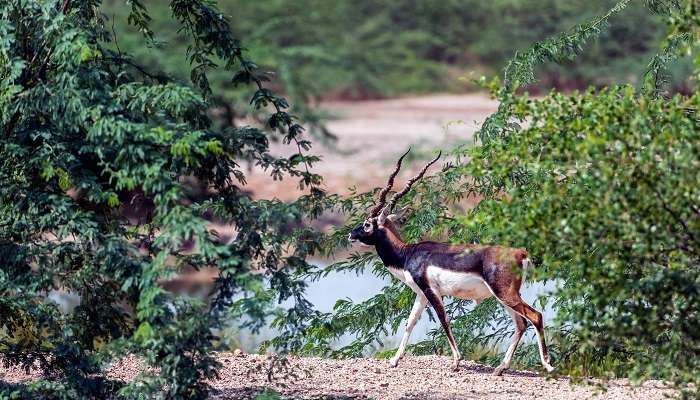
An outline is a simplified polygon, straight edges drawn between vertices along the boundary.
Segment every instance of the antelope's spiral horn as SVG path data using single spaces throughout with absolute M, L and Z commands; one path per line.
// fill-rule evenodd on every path
M 385 187 L 381 191 L 379 195 L 378 201 L 374 208 L 371 211 L 369 215 L 370 218 L 375 217 L 379 214 L 383 207 L 386 202 L 386 198 L 389 192 L 392 188 L 394 183 L 394 179 L 400 170 L 402 162 L 405 156 L 410 152 L 411 148 L 410 148 L 398 159 L 395 170 L 391 174 Z
M 441 150 L 437 156 L 437 157 L 424 166 L 422 170 L 415 176 L 410 179 L 402 190 L 394 195 L 385 209 L 387 215 L 391 212 L 397 203 L 400 198 L 410 191 L 411 188 L 414 183 L 421 179 L 429 167 L 433 164 L 438 161 L 441 156 Z M 382 210 L 383 215 L 384 214 L 384 210 Z

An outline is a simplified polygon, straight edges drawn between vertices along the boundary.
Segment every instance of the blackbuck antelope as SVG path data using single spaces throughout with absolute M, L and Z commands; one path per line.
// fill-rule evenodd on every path
M 399 158 L 386 186 L 380 192 L 378 201 L 362 224 L 353 229 L 349 235 L 350 242 L 359 241 L 364 244 L 374 246 L 379 256 L 392 275 L 407 285 L 417 294 L 398 351 L 390 361 L 392 367 L 396 367 L 403 355 L 412 330 L 428 303 L 433 307 L 446 334 L 453 355 L 453 368 L 457 369 L 461 356 L 452 333 L 442 300 L 443 295 L 479 302 L 494 295 L 511 316 L 516 328 L 514 336 L 501 365 L 495 369 L 494 374 L 499 375 L 510 366 L 512 357 L 529 321 L 534 325 L 537 334 L 541 363 L 548 372 L 552 371 L 545 342 L 542 315 L 523 300 L 519 292 L 526 268 L 530 266 L 527 250 L 500 246 L 478 245 L 454 245 L 427 241 L 411 244 L 404 243 L 394 221 L 392 211 L 397 203 L 439 158 L 440 154 L 423 168 L 418 174 L 410 179 L 402 190 L 394 195 L 387 204 L 386 199 L 408 151 Z

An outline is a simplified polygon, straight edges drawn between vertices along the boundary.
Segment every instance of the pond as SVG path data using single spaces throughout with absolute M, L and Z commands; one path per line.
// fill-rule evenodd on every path
M 324 278 L 309 284 L 306 293 L 307 298 L 317 310 L 324 312 L 330 312 L 338 299 L 349 299 L 354 302 L 361 302 L 381 293 L 383 288 L 390 283 L 391 276 L 383 279 L 373 275 L 369 270 L 358 275 L 353 272 L 331 272 Z M 547 283 L 536 282 L 524 284 L 521 293 L 526 302 L 530 304 L 543 313 L 546 324 L 551 322 L 556 314 L 549 304 L 543 311 L 535 302 L 537 298 L 554 290 L 557 286 L 551 281 Z M 255 334 L 246 330 L 238 330 L 232 327 L 235 332 L 233 339 L 236 345 L 246 352 L 257 352 L 261 342 L 276 336 L 278 332 L 269 328 L 264 328 Z M 69 312 L 80 303 L 80 297 L 75 294 L 57 290 L 53 290 L 48 295 L 49 299 L 57 303 L 64 312 Z M 423 313 L 414 330 L 411 337 L 411 344 L 428 337 L 428 332 L 440 325 L 435 321 L 431 320 L 427 313 Z M 400 328 L 396 334 L 385 337 L 379 338 L 387 347 L 396 347 L 404 330 Z M 352 336 L 346 336 L 339 339 L 335 346 L 350 344 Z M 524 340 L 532 340 L 534 336 L 530 328 Z M 281 307 L 291 307 L 292 303 L 288 301 Z M 320 267 L 325 267 L 324 263 L 316 262 Z
M 334 305 L 337 300 L 346 298 L 356 302 L 364 301 L 380 293 L 384 287 L 390 283 L 391 277 L 383 279 L 373 275 L 369 270 L 358 275 L 353 272 L 331 272 L 324 278 L 318 281 L 310 283 L 306 292 L 306 297 L 319 311 L 328 312 L 332 310 Z M 522 296 L 526 302 L 542 312 L 546 323 L 551 323 L 555 316 L 555 312 L 549 304 L 543 311 L 535 302 L 538 297 L 546 295 L 555 289 L 556 285 L 552 282 L 543 283 L 539 282 L 529 283 L 525 282 L 521 290 Z M 264 329 L 256 334 L 245 331 L 239 332 L 237 339 L 242 350 L 249 352 L 256 352 L 260 343 L 275 336 L 276 332 L 270 329 Z M 410 343 L 414 343 L 428 337 L 428 332 L 440 325 L 432 320 L 425 311 L 412 332 Z M 396 334 L 386 337 L 380 338 L 386 346 L 393 347 L 399 343 L 404 328 L 400 328 Z M 349 344 L 353 337 L 347 336 L 340 339 L 335 345 L 339 346 Z M 523 340 L 533 340 L 533 332 L 530 328 Z M 281 304 L 284 307 L 291 307 L 291 302 Z

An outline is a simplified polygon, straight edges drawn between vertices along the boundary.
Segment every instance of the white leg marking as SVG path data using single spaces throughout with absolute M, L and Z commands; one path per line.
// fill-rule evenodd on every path
M 449 323 L 449 318 L 447 321 L 447 326 L 449 330 L 449 334 L 447 331 L 446 335 L 451 348 L 453 359 L 453 369 L 457 369 L 459 365 L 459 361 L 462 359 L 461 354 L 453 337 Z M 444 303 L 443 306 L 444 308 Z
M 512 309 L 504 305 L 504 307 L 511 317 L 515 326 L 515 332 L 511 343 L 501 364 L 495 369 L 494 374 L 499 376 L 504 370 L 509 368 L 511 363 L 512 358 L 522 336 L 524 332 L 524 330 L 521 331 L 518 325 L 518 320 L 517 322 L 518 314 Z
M 540 330 L 535 329 L 537 335 L 538 341 L 538 347 L 541 360 L 541 362 L 543 366 L 547 372 L 551 372 L 555 369 L 549 364 L 548 360 L 548 357 L 545 357 L 544 350 L 544 343 L 543 332 L 542 334 L 538 331 Z
M 390 366 L 395 367 L 397 366 L 399 361 L 403 356 L 407 344 L 413 329 L 427 305 L 428 301 L 426 297 L 421 293 L 417 294 L 408 320 L 406 326 L 400 345 L 394 357 L 390 361 Z

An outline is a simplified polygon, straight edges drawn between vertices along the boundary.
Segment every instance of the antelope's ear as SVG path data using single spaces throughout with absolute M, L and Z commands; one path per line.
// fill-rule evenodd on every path
M 389 216 L 389 212 L 388 207 L 384 207 L 377 218 L 377 222 L 379 226 L 383 225 L 386 220 Z
M 391 214 L 387 217 L 391 222 L 396 223 L 400 223 L 398 224 L 405 222 L 406 219 L 409 214 L 409 206 L 406 206 L 397 212 Z

